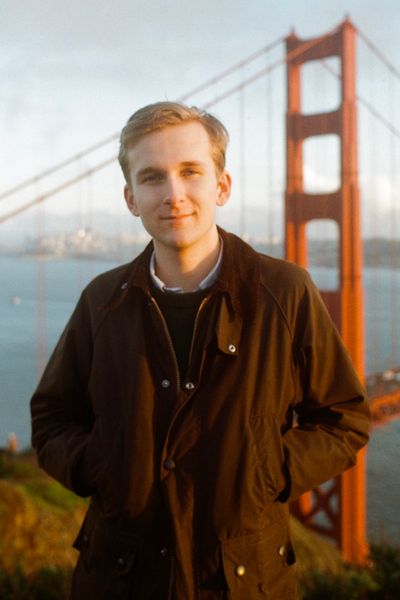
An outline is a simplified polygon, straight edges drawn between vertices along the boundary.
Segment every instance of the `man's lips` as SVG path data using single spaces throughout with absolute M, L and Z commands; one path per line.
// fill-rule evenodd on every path
M 194 214 L 192 213 L 187 213 L 189 214 L 170 215 L 162 217 L 161 218 L 162 220 L 171 221 L 179 221 L 192 216 Z

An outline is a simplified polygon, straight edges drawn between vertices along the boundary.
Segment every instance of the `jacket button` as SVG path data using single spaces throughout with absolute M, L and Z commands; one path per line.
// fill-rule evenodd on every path
M 86 544 L 84 545 L 88 544 L 89 540 L 88 536 L 86 535 L 84 535 L 82 539 L 83 544 Z
M 176 463 L 171 459 L 169 458 L 165 460 L 164 464 L 164 468 L 168 470 L 172 470 L 175 469 L 176 465 Z
M 192 382 L 188 382 L 186 383 L 185 384 L 185 388 L 188 390 L 193 390 L 195 386 Z
M 121 556 L 117 561 L 118 565 L 122 567 L 125 566 L 125 561 Z
M 245 575 L 246 570 L 244 565 L 238 565 L 235 570 L 235 574 L 239 577 L 241 577 Z
M 229 352 L 234 353 L 236 352 L 236 346 L 234 344 L 230 344 L 228 347 Z
M 279 546 L 278 551 L 279 556 L 283 557 L 284 555 L 285 557 L 286 551 L 286 547 L 284 545 L 280 545 L 282 546 Z
M 161 386 L 166 389 L 167 388 L 170 386 L 170 381 L 168 379 L 164 379 L 163 381 L 162 379 Z
M 166 558 L 168 555 L 168 549 L 164 547 L 164 548 L 161 549 L 160 553 L 162 557 L 162 558 Z

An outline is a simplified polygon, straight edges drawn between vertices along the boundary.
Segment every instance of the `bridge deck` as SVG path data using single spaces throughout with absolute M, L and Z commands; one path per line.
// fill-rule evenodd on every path
M 382 373 L 376 373 L 367 377 L 366 382 L 366 387 L 371 406 L 373 425 L 381 424 L 400 417 L 400 368 L 388 370 Z

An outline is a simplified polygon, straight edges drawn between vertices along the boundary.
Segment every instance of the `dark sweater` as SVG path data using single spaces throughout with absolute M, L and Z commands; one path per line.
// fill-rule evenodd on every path
M 181 380 L 185 378 L 188 366 L 191 344 L 195 320 L 198 310 L 203 299 L 208 295 L 209 289 L 188 293 L 179 293 L 163 292 L 154 286 L 152 292 L 154 297 L 158 304 L 166 322 L 175 352 L 179 368 Z

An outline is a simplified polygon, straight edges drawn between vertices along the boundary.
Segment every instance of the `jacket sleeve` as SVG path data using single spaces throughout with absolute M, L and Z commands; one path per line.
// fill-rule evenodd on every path
M 285 433 L 283 438 L 289 484 L 285 499 L 292 501 L 326 481 L 338 475 L 356 463 L 356 452 L 367 443 L 370 418 L 370 412 L 365 393 L 338 332 L 330 317 L 317 289 L 306 274 L 306 280 L 294 317 L 293 335 L 295 371 L 298 403 L 295 407 L 297 418 L 297 424 Z
M 31 401 L 32 429 L 32 444 L 37 452 L 39 465 L 51 476 L 65 486 L 80 495 L 88 495 L 89 491 L 82 488 L 77 479 L 77 470 L 85 451 L 93 421 L 93 416 L 88 399 L 87 390 L 92 352 L 92 336 L 89 313 L 83 295 L 55 348 Z

